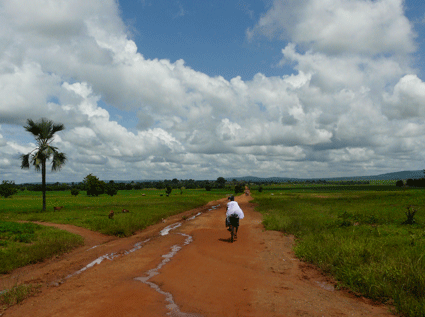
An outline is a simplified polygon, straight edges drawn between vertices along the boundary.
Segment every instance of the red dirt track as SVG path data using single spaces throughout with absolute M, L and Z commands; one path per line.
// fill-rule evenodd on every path
M 85 238 L 85 245 L 63 256 L 16 270 L 0 278 L 0 290 L 22 283 L 42 283 L 41 292 L 20 304 L 5 310 L 2 316 L 62 316 L 113 317 L 124 316 L 226 316 L 339 316 L 393 316 L 387 307 L 375 304 L 363 298 L 355 296 L 345 291 L 334 290 L 332 281 L 321 274 L 313 267 L 296 259 L 292 250 L 293 238 L 278 232 L 264 231 L 261 221 L 262 217 L 249 202 L 250 196 L 235 197 L 245 214 L 240 226 L 237 242 L 229 243 L 230 235 L 224 226 L 226 199 L 211 203 L 207 206 L 169 218 L 166 222 L 152 226 L 131 237 L 119 239 L 67 225 L 54 225 L 81 235 Z M 148 271 L 157 268 L 176 245 L 181 248 L 158 270 L 158 274 L 148 279 L 160 292 L 138 279 L 149 276 Z M 117 255 L 112 261 L 107 259 L 80 273 L 67 278 L 101 256 L 113 253 Z M 163 236 L 159 235 L 160 230 L 175 222 L 182 222 L 181 226 Z M 204 213 L 191 220 L 182 220 L 182 216 L 192 216 L 200 211 Z M 143 242 L 141 248 L 126 255 L 138 242 Z M 170 305 L 169 297 L 179 308 L 171 312 Z M 210 208 L 220 204 L 217 209 Z

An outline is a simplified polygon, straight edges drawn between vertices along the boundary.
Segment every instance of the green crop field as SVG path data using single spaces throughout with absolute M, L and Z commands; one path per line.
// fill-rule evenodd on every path
M 409 189 L 405 190 L 386 185 L 330 186 L 294 186 L 286 185 L 279 188 L 267 187 L 260 193 L 254 191 L 255 201 L 258 205 L 257 210 L 264 214 L 263 223 L 268 230 L 276 230 L 295 235 L 297 239 L 295 250 L 297 256 L 316 265 L 325 272 L 333 275 L 338 280 L 340 287 L 345 287 L 373 299 L 393 304 L 399 312 L 405 316 L 424 316 L 425 310 L 425 193 L 423 189 Z M 413 224 L 407 224 L 407 212 L 417 211 L 413 218 Z

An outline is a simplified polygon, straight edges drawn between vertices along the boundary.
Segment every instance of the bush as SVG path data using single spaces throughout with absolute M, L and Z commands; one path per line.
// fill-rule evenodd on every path
M 80 191 L 79 190 L 78 188 L 72 188 L 71 191 L 71 195 L 76 196 L 78 195 Z
M 399 187 L 403 187 L 404 186 L 404 182 L 402 180 L 398 180 L 396 183 L 396 186 Z
M 403 224 L 407 224 L 411 225 L 415 223 L 414 217 L 417 211 L 417 210 L 412 207 L 414 206 L 408 206 L 406 209 L 405 214 L 407 218 L 407 220 L 403 222 Z
M 112 184 L 110 184 L 106 186 L 106 194 L 107 194 L 112 197 L 113 196 L 117 194 L 118 192 L 118 191 L 114 185 Z
M 172 191 L 172 187 L 171 186 L 167 186 L 166 189 L 166 195 L 169 196 L 170 195 Z
M 242 193 L 244 192 L 244 186 L 241 184 L 239 184 L 235 186 L 235 194 Z
M 6 198 L 10 197 L 18 192 L 18 190 L 15 186 L 14 182 L 12 181 L 8 181 L 4 180 L 0 186 L 0 196 Z
M 90 174 L 86 176 L 86 177 L 83 181 L 86 189 L 87 191 L 87 195 L 90 196 L 97 196 L 101 194 L 105 193 L 106 182 L 100 181 L 97 177 L 92 175 L 93 174 Z

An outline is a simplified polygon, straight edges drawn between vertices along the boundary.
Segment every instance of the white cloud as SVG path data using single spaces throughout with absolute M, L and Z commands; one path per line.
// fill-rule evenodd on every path
M 388 94 L 383 95 L 386 102 L 386 106 L 385 113 L 392 119 L 401 119 L 418 118 L 425 119 L 425 83 L 415 75 L 407 75 L 402 77 L 395 86 L 392 95 Z
M 411 23 L 404 15 L 403 0 L 382 0 L 374 1 L 354 0 L 274 0 L 271 8 L 260 19 L 253 29 L 247 30 L 247 35 L 251 39 L 257 35 L 262 34 L 272 38 L 276 36 L 286 40 L 302 44 L 311 47 L 315 50 L 331 54 L 338 54 L 357 53 L 371 55 L 393 53 L 402 54 L 411 53 L 415 50 L 414 35 Z

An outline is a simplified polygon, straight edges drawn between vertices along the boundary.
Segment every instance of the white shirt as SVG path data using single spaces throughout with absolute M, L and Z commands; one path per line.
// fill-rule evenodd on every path
M 244 214 L 242 210 L 239 206 L 237 202 L 233 201 L 227 203 L 227 209 L 226 216 L 229 216 L 233 214 L 237 214 L 240 220 L 244 218 Z

